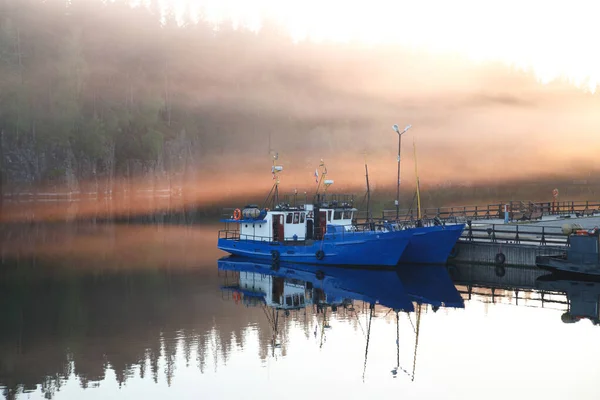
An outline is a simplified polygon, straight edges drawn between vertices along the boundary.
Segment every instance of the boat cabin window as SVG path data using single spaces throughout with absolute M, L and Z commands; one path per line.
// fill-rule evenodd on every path
M 286 224 L 292 224 L 293 213 L 287 213 L 286 218 Z
M 328 210 L 328 215 L 327 219 L 328 221 L 332 221 L 332 216 L 333 212 L 332 210 Z
M 344 210 L 344 214 L 343 218 L 346 219 L 352 219 L 352 211 L 350 211 L 346 210 L 345 212 Z
M 334 214 L 334 220 L 338 220 L 342 219 L 343 213 L 343 211 L 335 211 Z
M 293 221 L 294 224 L 298 224 L 299 222 L 299 212 L 295 212 L 294 214 Z
M 305 214 L 303 211 L 300 215 L 300 223 L 304 223 L 305 221 Z

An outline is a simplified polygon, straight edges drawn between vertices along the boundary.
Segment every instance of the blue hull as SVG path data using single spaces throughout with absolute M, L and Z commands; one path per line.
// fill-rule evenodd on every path
M 273 252 L 277 252 L 277 256 L 280 261 L 299 263 L 308 263 L 318 265 L 353 265 L 376 266 L 393 266 L 397 265 L 412 236 L 412 232 L 406 230 L 391 232 L 349 232 L 342 234 L 326 234 L 323 241 L 314 241 L 300 242 L 296 245 L 291 242 L 282 243 L 278 242 L 226 239 L 219 238 L 218 243 L 218 248 L 231 254 L 265 260 L 273 260 Z M 324 252 L 321 260 L 317 256 L 318 251 Z
M 409 229 L 413 234 L 407 247 L 401 256 L 400 263 L 421 264 L 445 264 L 453 248 L 463 232 L 465 224 L 459 224 L 457 225 L 437 226 Z

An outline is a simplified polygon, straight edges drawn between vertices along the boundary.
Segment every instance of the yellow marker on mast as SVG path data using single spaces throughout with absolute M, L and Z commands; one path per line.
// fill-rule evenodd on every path
M 327 191 L 328 187 L 332 184 L 333 184 L 333 180 L 329 180 L 325 178 L 327 174 L 327 168 L 325 164 L 323 159 L 321 159 L 320 162 L 319 167 L 321 170 L 320 178 L 319 179 L 317 188 L 315 194 L 318 196 L 322 181 L 325 187 L 324 191 L 324 195 Z

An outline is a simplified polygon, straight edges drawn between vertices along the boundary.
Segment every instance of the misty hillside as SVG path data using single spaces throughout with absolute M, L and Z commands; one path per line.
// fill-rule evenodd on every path
M 19 192 L 22 188 L 61 185 L 76 190 L 100 181 L 105 185 L 122 178 L 179 179 L 180 184 L 215 185 L 228 192 L 255 179 L 248 191 L 270 187 L 270 151 L 278 151 L 286 168 L 283 185 L 312 188 L 312 172 L 322 157 L 326 159 L 338 187 L 364 190 L 364 159 L 370 163 L 372 187 L 377 191 L 394 183 L 397 137 L 390 127 L 393 123 L 414 125 L 403 146 L 403 180 L 409 187 L 414 185 L 412 140 L 417 139 L 420 177 L 423 187 L 483 187 L 511 181 L 547 182 L 548 188 L 572 174 L 585 177 L 598 166 L 593 163 L 599 117 L 592 112 L 599 99 L 562 84 L 542 86 L 530 75 L 498 65 L 474 65 L 456 56 L 434 55 L 404 48 L 327 43 L 293 42 L 283 26 L 268 22 L 258 32 L 233 28 L 231 22 L 216 26 L 205 21 L 177 25 L 173 15 L 160 15 L 157 7 L 132 7 L 126 2 L 79 1 L 5 0 L 0 5 L 0 157 L 4 192 Z

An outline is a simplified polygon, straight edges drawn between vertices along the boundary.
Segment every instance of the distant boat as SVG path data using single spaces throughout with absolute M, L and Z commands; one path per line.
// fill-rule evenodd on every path
M 394 266 L 400 262 L 409 263 L 441 264 L 446 262 L 453 247 L 464 229 L 464 225 L 440 226 L 422 226 L 410 227 L 383 221 L 378 222 L 368 219 L 366 223 L 358 224 L 355 219 L 355 214 L 358 210 L 354 208 L 351 196 L 339 196 L 342 200 L 327 199 L 326 193 L 319 194 L 318 190 L 322 181 L 327 189 L 334 181 L 324 179 L 327 169 L 321 160 L 323 172 L 312 204 L 294 205 L 278 202 L 279 173 L 283 171 L 283 167 L 273 164 L 272 171 L 275 182 L 269 196 L 273 195 L 273 210 L 251 204 L 234 210 L 233 215 L 222 220 L 226 229 L 219 231 L 218 248 L 231 254 L 278 262 L 313 263 L 320 265 L 349 265 Z

